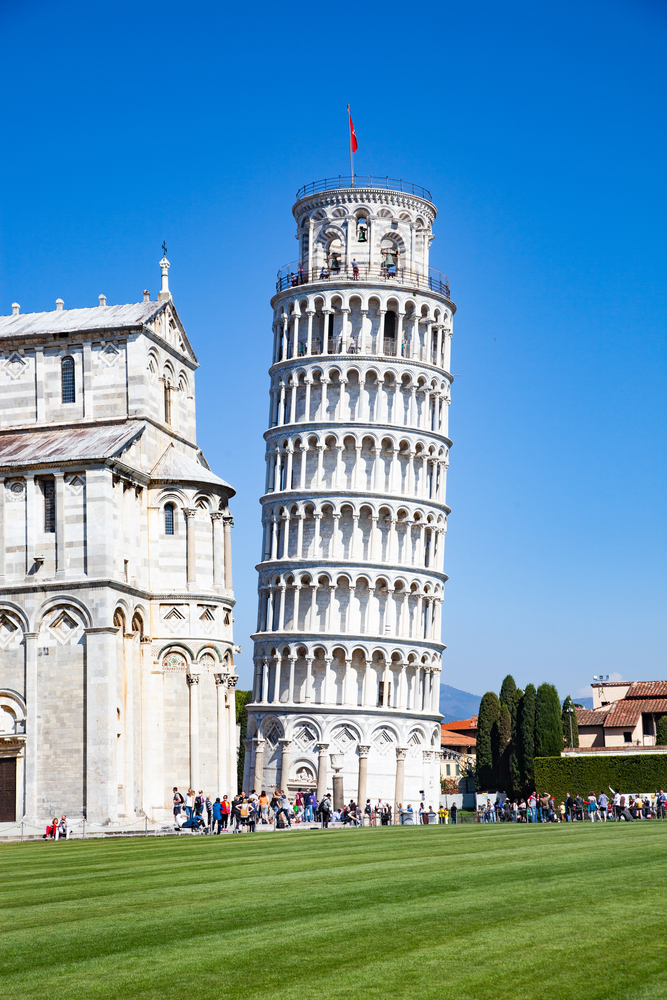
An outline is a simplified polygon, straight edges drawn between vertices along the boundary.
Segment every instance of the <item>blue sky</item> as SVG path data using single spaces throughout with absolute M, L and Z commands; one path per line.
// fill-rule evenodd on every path
M 666 678 L 666 369 L 665 66 L 667 7 L 663 2 L 497 2 L 298 6 L 116 2 L 111 5 L 4 0 L 0 5 L 2 39 L 0 127 L 0 313 L 19 301 L 23 311 L 92 305 L 102 291 L 111 303 L 138 301 L 145 286 L 157 293 L 162 240 L 168 242 L 173 297 L 202 365 L 197 377 L 199 440 L 213 468 L 234 485 L 236 628 L 242 682 L 248 683 L 256 609 L 256 577 L 271 336 L 269 303 L 278 267 L 296 256 L 291 205 L 301 183 L 348 171 L 345 104 L 351 103 L 359 143 L 356 171 L 406 178 L 429 187 L 439 210 L 431 262 L 449 275 L 457 312 L 453 350 L 456 381 L 451 410 L 450 517 L 446 563 L 450 578 L 444 616 L 445 682 L 477 693 L 496 688 L 509 670 L 520 684 L 550 680 L 562 694 L 582 692 L 598 672 L 634 679 Z

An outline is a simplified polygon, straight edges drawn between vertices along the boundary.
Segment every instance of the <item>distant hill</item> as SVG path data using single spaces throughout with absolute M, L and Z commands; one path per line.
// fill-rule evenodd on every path
M 455 688 L 443 683 L 440 688 L 440 711 L 443 715 L 443 722 L 451 722 L 466 719 L 478 713 L 481 697 Z M 593 697 L 577 697 L 573 700 L 587 709 L 593 709 Z
M 455 688 L 443 683 L 440 687 L 440 699 L 439 706 L 444 722 L 451 722 L 469 718 L 478 713 L 481 697 Z

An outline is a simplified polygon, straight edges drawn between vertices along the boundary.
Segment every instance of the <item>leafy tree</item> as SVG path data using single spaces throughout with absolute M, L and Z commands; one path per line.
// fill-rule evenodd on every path
M 518 707 L 517 720 L 519 767 L 524 794 L 534 790 L 534 759 L 536 690 L 533 684 L 528 684 Z
M 238 789 L 242 789 L 245 753 L 245 746 L 244 741 L 247 736 L 247 726 L 248 718 L 247 705 L 252 699 L 252 691 L 235 690 L 236 720 L 236 724 L 240 726 L 240 741 L 239 745 L 237 775 L 238 773 Z
M 496 773 L 497 759 L 494 745 L 497 740 L 497 730 L 500 707 L 499 701 L 495 692 L 487 692 L 481 699 L 478 717 L 476 753 L 476 777 L 478 790 L 486 790 L 494 788 L 496 784 Z
M 658 721 L 656 729 L 656 744 L 662 746 L 667 745 L 667 715 L 662 715 Z
M 504 791 L 511 795 L 511 777 L 510 768 L 511 746 L 511 716 L 507 704 L 501 704 L 497 727 L 498 739 L 498 752 L 497 784 L 500 790 Z
M 555 686 L 544 682 L 538 688 L 536 694 L 535 725 L 535 757 L 553 757 L 560 756 L 563 748 L 563 738 L 560 701 Z
M 579 737 L 576 710 L 575 704 L 569 694 L 563 702 L 561 715 L 562 721 L 562 729 L 564 744 L 568 747 L 579 747 Z

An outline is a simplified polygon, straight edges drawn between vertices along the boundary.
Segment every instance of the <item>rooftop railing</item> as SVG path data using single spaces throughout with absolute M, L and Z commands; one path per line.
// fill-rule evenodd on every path
M 431 291 L 450 299 L 450 288 L 447 276 L 439 270 L 429 266 L 427 275 L 396 265 L 392 266 L 359 264 L 355 266 L 339 264 L 320 266 L 310 270 L 298 261 L 284 265 L 277 273 L 276 290 L 280 292 L 290 288 L 313 283 L 330 282 L 380 281 L 407 286 L 415 291 Z
M 337 175 L 339 176 L 311 182 L 298 189 L 296 196 L 297 201 L 309 195 L 335 189 L 363 188 L 392 190 L 403 192 L 417 196 L 432 203 L 431 192 L 422 186 L 404 180 L 381 176 L 367 175 Z

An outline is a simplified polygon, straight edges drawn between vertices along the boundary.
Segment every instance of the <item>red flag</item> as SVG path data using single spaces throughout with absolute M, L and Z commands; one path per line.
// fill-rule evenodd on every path
M 358 144 L 355 131 L 351 116 L 350 107 L 348 104 L 348 111 L 350 134 L 351 149 L 352 153 L 356 152 L 358 148 Z

